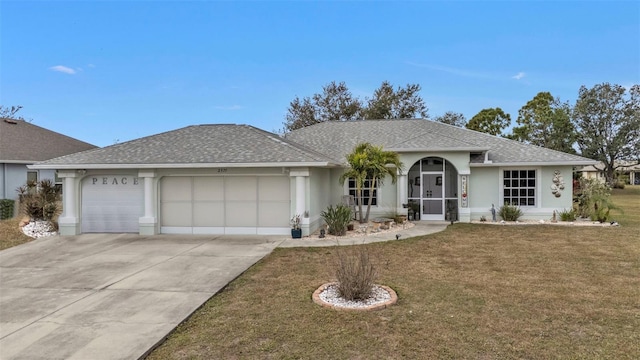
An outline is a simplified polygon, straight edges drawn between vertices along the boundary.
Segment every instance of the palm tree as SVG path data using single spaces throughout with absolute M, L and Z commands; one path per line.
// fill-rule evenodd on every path
M 347 178 L 354 178 L 356 187 L 356 196 L 358 200 L 360 222 L 364 223 L 368 222 L 374 191 L 377 185 L 382 185 L 384 180 L 387 176 L 391 177 L 393 185 L 397 180 L 397 171 L 402 169 L 403 165 L 397 153 L 389 151 L 384 151 L 381 146 L 375 146 L 368 143 L 361 143 L 356 146 L 353 152 L 347 155 L 347 161 L 350 167 L 340 178 L 341 185 Z M 365 180 L 369 180 L 369 197 L 367 207 L 366 215 L 363 219 L 362 212 L 362 189 L 365 183 Z
M 361 223 L 363 221 L 362 202 L 362 189 L 364 186 L 365 181 L 367 177 L 366 167 L 367 159 L 367 149 L 369 145 L 367 142 L 356 146 L 353 151 L 347 155 L 347 162 L 349 165 L 349 169 L 341 175 L 339 180 L 342 186 L 347 179 L 354 179 L 356 190 L 356 197 L 358 204 L 359 218 Z

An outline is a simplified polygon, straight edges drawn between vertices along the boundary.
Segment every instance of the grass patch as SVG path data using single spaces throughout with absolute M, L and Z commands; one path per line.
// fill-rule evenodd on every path
M 382 266 L 382 283 L 389 285 L 399 293 L 399 304 L 379 313 L 349 314 L 322 309 L 310 301 L 310 293 L 330 278 L 326 273 L 326 259 L 334 256 L 333 248 L 324 254 L 314 254 L 301 249 L 279 249 L 221 294 L 213 299 L 159 349 L 152 359 L 177 358 L 390 358 L 405 356 L 411 358 L 453 357 L 474 358 L 481 354 L 496 358 L 509 357 L 527 358 L 588 357 L 600 353 L 623 359 L 637 352 L 639 320 L 637 313 L 637 290 L 640 286 L 638 258 L 638 246 L 614 238 L 602 241 L 601 232 L 619 229 L 586 228 L 573 233 L 567 228 L 544 226 L 533 238 L 529 228 L 484 227 L 477 225 L 457 225 L 444 233 L 420 240 L 411 240 L 401 244 L 385 244 L 383 251 L 388 256 Z
M 233 282 L 176 329 L 163 344 L 150 355 L 150 359 L 220 358 L 231 359 L 275 358 L 292 359 L 302 358 L 377 359 L 400 358 L 524 358 L 532 359 L 581 358 L 635 359 L 640 357 L 640 275 L 640 186 L 613 192 L 613 202 L 624 210 L 624 214 L 613 214 L 622 227 L 578 227 L 545 225 L 510 227 L 457 224 L 438 234 L 395 242 L 368 245 L 379 272 L 379 282 L 392 287 L 400 296 L 397 305 L 378 312 L 341 312 L 320 307 L 312 302 L 311 294 L 317 287 L 333 278 L 333 268 L 328 267 L 336 257 L 336 248 L 294 249 L 277 249 Z
M 8 248 L 22 244 L 33 240 L 33 238 L 26 236 L 19 227 L 19 218 L 12 218 L 14 219 L 0 220 L 0 250 Z

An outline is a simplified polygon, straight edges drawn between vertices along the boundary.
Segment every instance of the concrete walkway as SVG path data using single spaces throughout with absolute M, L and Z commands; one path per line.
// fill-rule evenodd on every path
M 303 238 L 296 239 L 280 236 L 187 236 L 163 235 L 146 237 L 128 234 L 87 234 L 70 237 L 43 238 L 12 248 L 0 251 L 0 360 L 32 359 L 74 359 L 85 360 L 138 359 L 158 344 L 177 326 L 205 302 L 243 272 L 277 247 L 299 247 L 349 245 L 395 240 L 398 233 L 401 239 L 434 233 L 446 229 L 447 223 L 417 222 L 415 227 L 394 233 L 386 233 L 336 240 Z

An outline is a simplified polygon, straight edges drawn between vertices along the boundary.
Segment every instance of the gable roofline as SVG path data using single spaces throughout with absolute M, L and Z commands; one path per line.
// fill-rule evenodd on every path
M 157 164 L 138 164 L 134 163 L 128 164 L 42 164 L 26 165 L 30 169 L 48 169 L 67 170 L 84 169 L 88 170 L 103 169 L 173 169 L 196 168 L 269 168 L 292 167 L 340 167 L 340 164 L 328 162 L 260 162 L 258 163 L 188 163 L 166 164 L 159 163 Z
M 281 167 L 283 163 L 289 166 L 335 166 L 339 164 L 329 157 L 317 151 L 274 134 L 245 124 L 210 124 L 208 125 L 193 125 L 112 145 L 107 147 L 64 156 L 40 162 L 34 165 L 33 169 L 111 168 L 191 168 L 256 166 L 263 167 Z

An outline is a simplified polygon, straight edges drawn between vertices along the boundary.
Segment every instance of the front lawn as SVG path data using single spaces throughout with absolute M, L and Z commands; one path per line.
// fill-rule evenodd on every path
M 8 248 L 22 244 L 33 240 L 33 238 L 26 236 L 18 226 L 19 222 L 19 218 L 13 218 L 15 219 L 0 220 L 0 250 Z
M 519 226 L 496 226 L 457 224 L 438 234 L 401 241 L 370 245 L 381 272 L 380 282 L 395 289 L 399 297 L 397 305 L 378 312 L 341 312 L 320 307 L 312 302 L 311 294 L 320 284 L 333 279 L 331 265 L 336 256 L 334 248 L 277 249 L 210 300 L 150 355 L 149 359 L 202 359 L 307 358 L 330 359 L 451 358 L 488 359 L 513 358 L 541 359 L 558 358 L 591 358 L 636 359 L 640 357 L 640 242 L 640 187 L 629 187 L 614 194 L 614 202 L 624 207 L 625 214 L 618 217 L 622 227 Z

